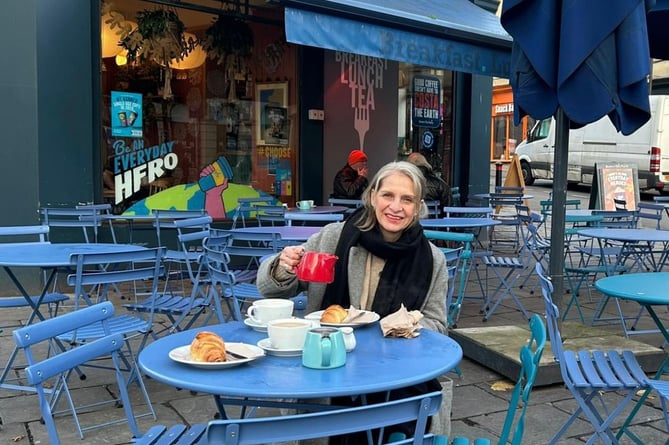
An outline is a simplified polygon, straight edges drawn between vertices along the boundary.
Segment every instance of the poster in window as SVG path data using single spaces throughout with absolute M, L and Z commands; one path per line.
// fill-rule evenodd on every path
M 632 166 L 623 164 L 610 164 L 608 165 L 597 166 L 598 171 L 597 173 L 599 182 L 600 204 L 601 208 L 605 210 L 616 210 L 616 205 L 614 199 L 624 203 L 627 210 L 636 210 L 639 199 L 638 172 L 636 166 Z
M 256 137 L 258 145 L 288 145 L 289 123 L 287 110 L 288 110 L 288 82 L 280 82 L 278 83 L 256 84 L 256 105 L 255 109 Z
M 111 132 L 112 136 L 120 137 L 143 138 L 142 115 L 142 94 L 117 91 L 111 91 Z
M 440 79 L 434 76 L 416 75 L 413 79 L 412 119 L 414 126 L 425 128 L 437 128 L 441 126 L 440 105 Z

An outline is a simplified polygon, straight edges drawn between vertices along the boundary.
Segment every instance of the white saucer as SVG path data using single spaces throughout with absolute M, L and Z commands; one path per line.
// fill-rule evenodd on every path
M 340 327 L 349 327 L 356 328 L 368 325 L 377 322 L 380 318 L 380 314 L 370 311 L 360 311 L 364 313 L 361 318 L 361 321 L 357 321 L 355 320 L 351 322 L 341 323 L 334 323 L 320 322 L 320 319 L 324 311 L 325 310 L 321 310 L 305 315 L 304 319 L 319 321 L 322 326 L 342 328 Z
M 269 338 L 265 338 L 257 342 L 257 346 L 263 349 L 267 354 L 282 357 L 294 357 L 302 355 L 302 348 L 298 349 L 278 349 L 273 347 L 271 342 Z
M 190 344 L 175 348 L 168 353 L 169 357 L 174 361 L 195 367 L 205 369 L 222 369 L 235 367 L 262 357 L 265 355 L 264 351 L 253 345 L 242 343 L 226 343 L 226 348 L 230 351 L 246 357 L 242 359 L 234 357 L 228 355 L 228 360 L 224 362 L 200 362 L 192 360 L 190 354 Z
M 267 325 L 265 324 L 261 324 L 256 322 L 250 318 L 245 318 L 243 322 L 244 322 L 244 324 L 251 328 L 255 331 L 263 333 L 267 333 Z

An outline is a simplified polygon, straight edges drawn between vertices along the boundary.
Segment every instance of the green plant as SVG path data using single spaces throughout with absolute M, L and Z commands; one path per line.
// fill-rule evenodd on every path
M 245 61 L 252 53 L 254 42 L 253 32 L 247 23 L 242 20 L 236 18 L 228 15 L 220 15 L 217 19 L 205 32 L 205 37 L 202 42 L 202 47 L 208 54 L 208 56 L 218 64 L 225 66 L 232 62 L 232 68 L 241 68 Z
M 129 61 L 152 59 L 164 66 L 168 66 L 171 59 L 182 60 L 193 47 L 184 38 L 185 26 L 174 11 L 163 9 L 144 10 L 137 13 L 137 28 L 121 41 L 121 45 L 128 51 L 128 56 Z

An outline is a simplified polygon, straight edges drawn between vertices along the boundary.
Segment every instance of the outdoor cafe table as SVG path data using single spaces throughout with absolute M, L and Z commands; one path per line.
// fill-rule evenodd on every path
M 655 311 L 653 306 L 662 306 L 669 307 L 669 272 L 649 272 L 645 273 L 629 273 L 602 278 L 595 281 L 595 288 L 605 295 L 623 300 L 636 302 L 646 309 L 667 342 L 669 342 L 669 333 L 661 320 Z M 657 332 L 653 330 L 651 331 L 633 331 L 637 334 L 652 332 Z
M 259 227 L 253 227 L 235 228 L 234 231 L 246 233 L 278 233 L 282 241 L 290 241 L 301 242 L 305 241 L 314 234 L 319 232 L 323 227 L 309 226 L 263 226 Z
M 71 255 L 81 253 L 110 253 L 135 249 L 144 249 L 140 246 L 123 244 L 89 243 L 46 243 L 11 243 L 0 245 L 0 265 L 6 272 L 11 280 L 33 309 L 25 324 L 31 324 L 35 318 L 43 320 L 44 316 L 39 310 L 42 301 L 53 281 L 59 268 L 71 266 Z M 33 303 L 29 293 L 14 271 L 19 268 L 34 268 L 46 270 L 47 274 L 37 301 Z M 0 377 L 0 388 L 34 390 L 33 388 L 6 384 L 5 381 L 19 349 L 15 347 Z
M 315 399 L 342 396 L 362 395 L 410 386 L 441 376 L 454 368 L 462 359 L 462 350 L 456 341 L 445 335 L 423 329 L 418 337 L 410 339 L 400 338 L 383 338 L 378 322 L 355 329 L 357 347 L 347 354 L 346 364 L 342 367 L 324 370 L 310 369 L 302 366 L 301 356 L 287 357 L 268 355 L 236 367 L 217 370 L 211 369 L 201 369 L 173 361 L 167 354 L 174 348 L 190 344 L 198 331 L 206 330 L 217 333 L 227 342 L 241 342 L 253 345 L 267 337 L 266 333 L 256 332 L 241 322 L 230 322 L 176 333 L 158 339 L 145 347 L 139 354 L 138 361 L 141 370 L 150 378 L 175 387 L 214 395 L 220 414 L 225 417 L 225 405 L 264 406 L 317 409 L 323 405 L 298 403 L 295 399 Z
M 621 250 L 617 257 L 617 261 L 616 268 L 625 259 L 630 256 L 642 262 L 642 265 L 650 265 L 653 271 L 659 271 L 663 267 L 668 255 L 667 245 L 669 244 L 669 231 L 653 229 L 625 229 L 603 228 L 591 228 L 587 229 L 582 229 L 578 232 L 581 237 L 589 237 L 597 239 L 601 247 L 603 247 L 602 242 L 606 240 L 621 243 Z M 662 243 L 662 249 L 658 250 L 653 247 L 658 243 Z M 655 259 L 655 253 L 660 253 L 659 259 Z M 616 267 L 610 270 L 615 271 Z

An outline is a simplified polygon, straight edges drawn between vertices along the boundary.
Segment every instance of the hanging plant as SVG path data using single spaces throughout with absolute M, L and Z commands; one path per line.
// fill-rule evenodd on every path
M 217 19 L 205 32 L 205 37 L 202 42 L 202 48 L 207 52 L 210 59 L 214 60 L 217 64 L 230 67 L 237 71 L 243 68 L 247 59 L 251 56 L 254 44 L 253 32 L 247 23 L 242 20 L 236 18 L 228 15 L 220 15 Z
M 137 13 L 137 28 L 121 41 L 121 45 L 128 51 L 127 59 L 131 61 L 151 59 L 164 66 L 168 66 L 171 59 L 182 60 L 189 52 L 191 48 L 184 36 L 185 26 L 174 11 L 163 9 L 144 10 Z

